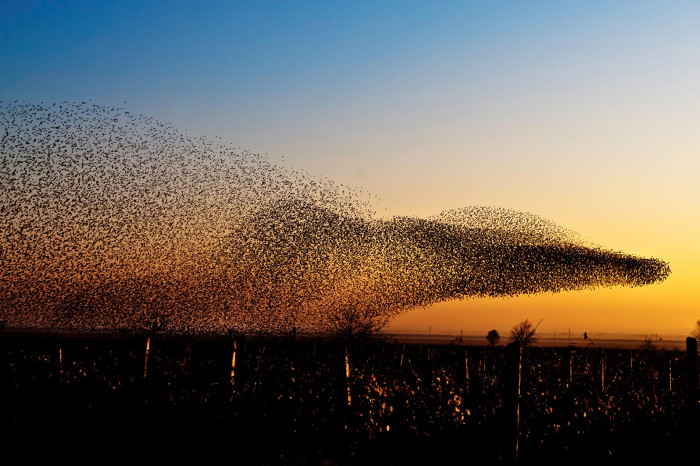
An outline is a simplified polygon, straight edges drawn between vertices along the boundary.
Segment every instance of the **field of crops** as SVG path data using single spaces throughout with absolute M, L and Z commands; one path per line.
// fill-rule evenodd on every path
M 353 341 L 282 338 L 193 339 L 161 337 L 95 338 L 6 335 L 0 341 L 0 422 L 5 433 L 5 454 L 10 464 L 93 463 L 213 464 L 223 462 L 233 464 L 428 464 L 437 460 L 473 464 L 499 464 L 507 461 L 510 442 L 504 424 L 504 348 L 449 345 L 407 345 L 384 339 Z M 518 461 L 525 464 L 639 461 L 670 461 L 691 453 L 698 437 L 697 419 L 689 408 L 687 396 L 686 357 L 685 352 L 533 347 L 523 351 L 518 436 Z

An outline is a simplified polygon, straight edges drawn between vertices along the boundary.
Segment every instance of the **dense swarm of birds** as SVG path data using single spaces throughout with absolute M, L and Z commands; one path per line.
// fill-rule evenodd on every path
M 662 281 L 670 272 L 667 262 L 641 258 L 587 244 L 571 232 L 534 215 L 505 209 L 473 207 L 449 211 L 428 219 L 409 217 L 380 218 L 367 195 L 327 180 L 273 164 L 265 157 L 205 138 L 195 138 L 151 118 L 88 102 L 41 105 L 0 101 L 0 318 L 17 327 L 138 330 L 155 326 L 169 332 L 275 333 L 292 331 L 357 333 L 377 330 L 402 311 L 452 299 L 507 296 L 618 285 L 637 286 Z

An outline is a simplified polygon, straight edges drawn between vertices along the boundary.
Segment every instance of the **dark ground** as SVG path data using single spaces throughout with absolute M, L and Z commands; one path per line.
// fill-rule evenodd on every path
M 344 342 L 325 339 L 236 339 L 236 371 L 231 381 L 233 339 L 152 338 L 146 378 L 144 372 L 146 337 L 102 338 L 14 334 L 0 339 L 0 421 L 3 432 L 3 464 L 373 464 L 382 465 L 450 463 L 500 464 L 507 451 L 503 425 L 503 349 L 446 345 L 406 345 L 385 340 Z M 520 463 L 525 464 L 635 464 L 669 463 L 697 453 L 698 423 L 687 407 L 684 353 L 667 351 L 598 350 L 559 348 L 531 348 L 524 353 L 520 432 Z M 346 385 L 345 354 L 351 371 Z

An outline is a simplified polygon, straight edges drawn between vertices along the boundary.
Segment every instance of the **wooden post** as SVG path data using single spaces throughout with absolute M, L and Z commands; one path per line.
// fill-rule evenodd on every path
M 515 464 L 518 459 L 518 441 L 521 373 L 522 365 L 522 348 L 518 342 L 514 342 L 507 345 L 505 353 L 506 361 L 503 402 L 504 410 L 504 439 L 505 443 L 504 454 L 504 459 L 507 464 Z
M 231 365 L 231 385 L 232 389 L 233 389 L 235 381 L 236 361 L 237 342 L 235 338 L 233 342 L 233 347 Z
M 191 359 L 191 342 L 188 341 L 186 345 L 185 354 L 183 358 L 182 366 L 185 367 L 187 364 Z
M 345 357 L 344 359 L 345 361 L 345 381 L 347 396 L 347 406 L 350 407 L 351 405 L 351 401 L 350 372 L 350 363 L 348 349 L 346 345 L 344 353 Z
M 62 348 L 60 344 L 60 342 L 57 343 L 58 348 L 59 366 L 59 373 L 61 377 L 63 374 L 63 361 Z
M 349 389 L 348 381 L 349 363 L 348 348 L 347 344 L 339 343 L 333 343 L 332 345 L 334 356 L 334 369 L 335 377 L 334 386 L 335 410 L 334 423 L 337 434 L 335 436 L 338 442 L 338 447 L 344 449 L 346 446 L 345 442 L 348 429 L 349 411 L 349 405 L 348 401 Z
M 147 339 L 145 351 L 144 365 L 143 378 L 145 379 L 147 375 L 148 359 L 149 359 L 150 349 L 150 337 L 147 338 Z
M 688 386 L 687 390 L 689 406 L 693 412 L 698 409 L 698 386 L 697 345 L 697 339 L 690 337 L 686 338 L 687 360 L 687 374 Z
M 468 359 L 468 355 L 467 350 L 465 350 L 464 355 L 465 375 L 465 380 L 468 386 L 470 380 L 469 369 Z
M 635 386 L 634 367 L 634 354 L 632 350 L 628 350 L 630 351 L 630 375 L 629 384 L 630 388 Z
M 605 391 L 605 362 L 606 364 L 605 355 L 602 349 L 601 352 L 601 389 Z

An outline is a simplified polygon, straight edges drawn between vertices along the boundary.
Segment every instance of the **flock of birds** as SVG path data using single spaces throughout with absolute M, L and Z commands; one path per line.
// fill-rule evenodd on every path
M 569 231 L 534 215 L 505 209 L 476 207 L 448 211 L 428 219 L 409 217 L 379 218 L 366 194 L 320 178 L 272 164 L 265 157 L 205 138 L 194 138 L 156 120 L 88 102 L 41 105 L 0 101 L 0 319 L 16 327 L 138 330 L 155 326 L 169 332 L 265 333 L 298 332 L 361 332 L 379 329 L 400 312 L 450 299 L 509 296 L 617 285 L 640 286 L 664 280 L 671 270 L 662 260 L 641 258 L 587 244 Z

